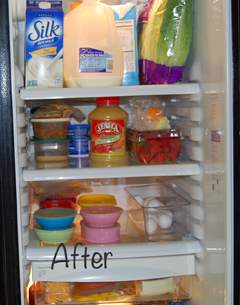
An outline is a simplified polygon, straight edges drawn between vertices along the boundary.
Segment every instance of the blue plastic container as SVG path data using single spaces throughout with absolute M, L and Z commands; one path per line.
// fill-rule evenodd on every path
M 69 143 L 69 155 L 85 155 L 89 153 L 89 138 L 87 137 L 82 137 L 78 139 L 74 138 L 72 138 Z
M 72 168 L 85 168 L 89 166 L 89 156 L 87 155 L 70 155 L 69 158 L 69 166 Z
M 69 128 L 69 135 L 70 139 L 69 146 L 69 155 L 85 155 L 89 154 L 89 135 L 88 137 L 89 125 L 87 124 L 76 124 L 74 125 L 70 125 Z
M 42 229 L 49 230 L 61 230 L 69 228 L 72 224 L 73 221 L 76 214 L 76 211 L 72 209 L 64 208 L 49 208 L 45 209 L 41 209 L 37 211 L 34 213 L 34 217 L 37 223 Z
M 88 137 L 89 127 L 89 125 L 87 124 L 76 124 L 72 125 L 69 125 L 69 130 L 68 128 L 69 136 L 74 138 L 78 138 L 83 136 Z

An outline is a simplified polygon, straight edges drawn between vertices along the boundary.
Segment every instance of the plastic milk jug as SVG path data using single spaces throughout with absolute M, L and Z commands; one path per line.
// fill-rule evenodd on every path
M 87 87 L 110 86 L 116 86 L 121 85 L 123 74 L 123 54 L 120 45 L 112 9 L 106 5 L 95 0 L 84 0 L 81 5 L 72 10 L 65 16 L 64 23 L 64 82 L 66 87 Z

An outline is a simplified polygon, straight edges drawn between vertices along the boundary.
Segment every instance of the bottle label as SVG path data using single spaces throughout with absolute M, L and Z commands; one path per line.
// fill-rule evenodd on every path
M 119 38 L 120 43 L 123 51 L 124 61 L 124 73 L 130 72 L 134 72 L 136 71 L 135 60 L 135 40 L 133 39 L 137 39 L 134 36 L 134 24 L 133 20 L 116 20 L 115 23 L 116 23 L 117 31 Z
M 103 154 L 110 153 L 116 155 L 120 155 L 124 154 L 126 150 L 125 131 L 125 120 L 92 120 L 91 143 L 91 152 L 97 154 Z
M 79 51 L 79 72 L 90 73 L 94 73 L 105 72 L 109 73 L 112 72 L 113 68 L 113 56 L 101 50 L 90 48 L 80 48 Z

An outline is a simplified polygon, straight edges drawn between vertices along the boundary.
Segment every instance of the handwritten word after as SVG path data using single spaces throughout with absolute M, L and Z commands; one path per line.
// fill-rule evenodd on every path
M 90 254 L 87 247 L 80 243 L 75 244 L 73 252 L 68 257 L 67 249 L 66 247 L 62 242 L 57 248 L 52 261 L 51 265 L 51 269 L 54 270 L 54 266 L 57 264 L 61 263 L 65 264 L 65 268 L 69 268 L 69 264 L 71 261 L 73 265 L 73 269 L 77 269 L 76 264 L 77 261 L 81 262 L 82 260 L 84 269 L 92 268 L 95 269 L 107 268 L 108 259 L 113 256 L 112 252 L 104 252 L 102 253 L 98 252 L 94 252 Z M 61 249 L 63 253 L 63 257 L 60 253 Z

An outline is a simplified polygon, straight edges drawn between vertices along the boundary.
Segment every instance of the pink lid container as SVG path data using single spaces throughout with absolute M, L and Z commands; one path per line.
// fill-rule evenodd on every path
M 88 207 L 83 207 L 81 210 L 81 214 L 87 225 L 91 226 L 92 227 L 103 228 L 110 227 L 114 226 L 117 222 L 123 210 L 119 207 L 113 206 L 90 206 Z
M 81 224 L 82 237 L 88 242 L 98 244 L 112 243 L 119 242 L 120 240 L 120 226 L 118 223 L 111 227 L 103 228 L 90 227 L 84 222 L 86 221 L 82 221 Z

